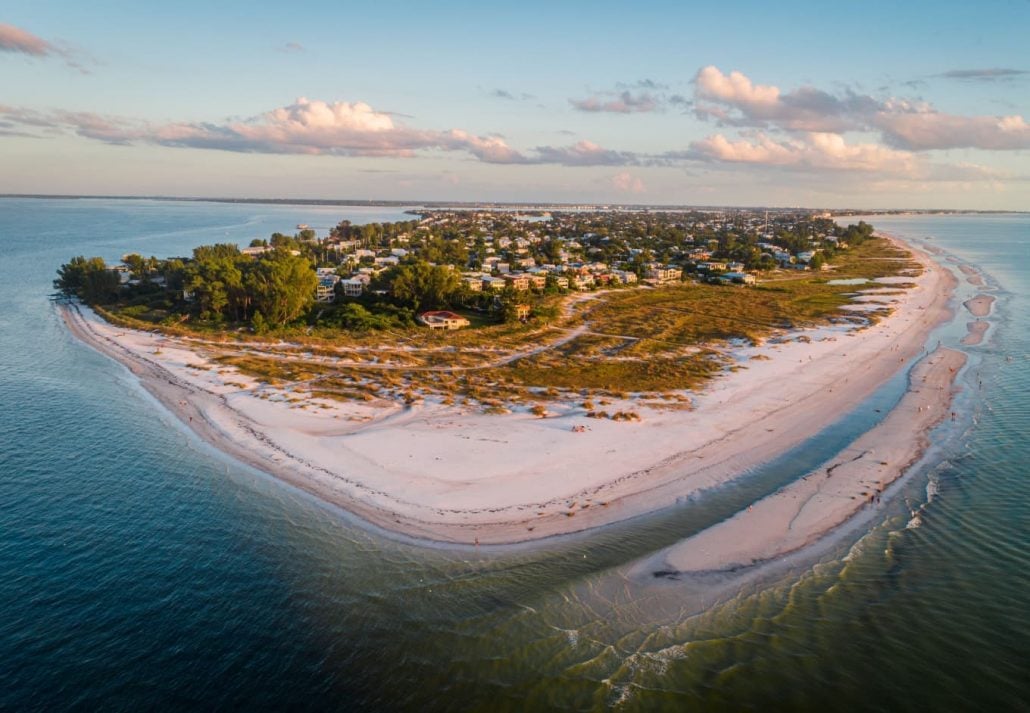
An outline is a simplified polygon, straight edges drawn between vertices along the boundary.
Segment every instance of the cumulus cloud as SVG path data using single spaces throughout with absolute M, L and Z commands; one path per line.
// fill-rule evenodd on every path
M 887 103 L 884 108 L 872 118 L 871 124 L 882 131 L 886 141 L 893 146 L 915 150 L 966 148 L 976 148 L 988 150 L 1014 150 L 1030 148 L 1030 126 L 1021 115 L 965 117 L 939 112 L 927 105 L 897 101 Z
M 66 46 L 55 44 L 25 30 L 9 24 L 0 23 L 0 52 L 20 54 L 35 58 L 41 58 L 56 57 L 60 58 L 70 67 L 84 73 L 88 73 L 82 62 L 82 53 L 75 52 Z
M 737 140 L 730 139 L 721 134 L 716 134 L 691 144 L 686 157 L 709 162 L 733 163 L 814 172 L 832 172 L 865 173 L 911 180 L 943 181 L 997 179 L 1000 175 L 988 168 L 974 164 L 941 164 L 929 162 L 922 156 L 912 152 L 870 143 L 849 144 L 842 135 L 823 132 L 812 132 L 778 140 L 762 132 L 757 132 L 751 136 Z
M 365 102 L 328 102 L 300 98 L 294 103 L 245 120 L 221 123 L 203 122 L 185 122 L 158 124 L 85 112 L 52 111 L 46 112 L 0 105 L 0 118 L 10 131 L 32 128 L 46 135 L 69 133 L 113 144 L 149 143 L 163 146 L 248 153 L 366 156 L 405 158 L 436 151 L 465 153 L 485 163 L 504 164 L 558 164 L 568 166 L 630 165 L 639 162 L 635 154 L 610 150 L 585 140 L 569 146 L 539 146 L 529 154 L 518 151 L 497 135 L 478 135 L 459 129 L 441 131 L 414 128 L 398 122 L 393 114 L 377 111 Z
M 623 171 L 611 177 L 610 182 L 613 188 L 622 193 L 639 194 L 646 191 L 646 187 L 642 179 L 626 171 Z
M 812 87 L 803 87 L 785 94 L 777 86 L 756 84 L 741 72 L 735 71 L 725 74 L 715 66 L 707 66 L 698 71 L 694 78 L 695 92 L 695 112 L 700 119 L 715 118 L 720 124 L 732 126 L 767 127 L 772 126 L 790 130 L 836 132 L 860 128 L 862 115 L 876 110 L 880 103 L 870 97 L 851 93 L 839 97 Z
M 777 140 L 762 132 L 758 132 L 751 137 L 734 141 L 721 134 L 716 134 L 691 144 L 690 151 L 696 157 L 705 160 L 793 167 L 910 174 L 913 169 L 916 157 L 910 152 L 897 150 L 875 144 L 848 144 L 842 135 L 824 132 L 810 132 L 799 137 Z
M 1030 147 L 1030 131 L 1022 116 L 961 116 L 941 113 L 928 104 L 896 99 L 883 100 L 849 91 L 836 95 L 809 86 L 786 92 L 775 86 L 757 84 L 737 70 L 726 74 L 712 65 L 700 69 L 694 78 L 695 92 L 694 111 L 699 118 L 727 126 L 759 128 L 789 132 L 840 133 L 851 131 L 879 131 L 889 146 L 917 151 L 958 148 L 976 148 L 990 150 L 1022 149 Z M 963 70 L 982 73 L 995 70 Z

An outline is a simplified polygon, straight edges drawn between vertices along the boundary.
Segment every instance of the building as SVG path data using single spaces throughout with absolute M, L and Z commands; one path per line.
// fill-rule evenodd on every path
M 545 274 L 536 273 L 526 275 L 530 285 L 534 289 L 541 290 L 545 288 L 546 286 L 547 279 Z
M 511 286 L 518 291 L 524 291 L 530 289 L 530 283 L 529 276 L 523 273 L 511 273 L 503 275 L 503 279 L 506 284 Z
M 456 330 L 470 325 L 470 321 L 455 313 L 448 311 L 428 311 L 418 315 L 417 320 L 422 324 L 428 327 L 432 330 L 442 329 L 443 330 Z
M 654 264 L 649 266 L 645 274 L 645 279 L 652 283 L 661 285 L 680 281 L 682 277 L 682 268 Z
M 349 297 L 360 297 L 370 282 L 370 278 L 366 275 L 356 275 L 340 281 L 344 296 Z
M 334 301 L 335 297 L 335 289 L 336 285 L 340 280 L 340 276 L 333 274 L 319 275 L 318 283 L 316 287 L 316 301 L 324 303 L 329 303 Z
M 754 285 L 757 281 L 755 275 L 742 272 L 728 272 L 719 276 L 719 280 L 725 283 L 741 283 L 745 285 Z

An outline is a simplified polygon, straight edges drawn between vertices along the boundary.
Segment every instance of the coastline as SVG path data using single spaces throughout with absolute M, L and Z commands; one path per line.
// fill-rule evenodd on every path
M 923 456 L 929 444 L 928 431 L 947 418 L 955 390 L 954 378 L 967 361 L 965 353 L 941 347 L 920 361 L 911 373 L 908 390 L 888 416 L 823 465 L 735 515 L 659 553 L 635 568 L 634 573 L 674 579 L 684 576 L 722 574 L 767 563 L 804 549 L 853 518 L 865 508 L 878 506 L 883 492 Z
M 929 332 L 951 315 L 947 305 L 957 280 L 918 248 L 904 244 L 924 266 L 915 286 L 898 297 L 894 313 L 876 325 L 859 330 L 824 328 L 785 335 L 741 352 L 744 359 L 760 354 L 768 360 L 747 360 L 745 370 L 719 377 L 698 394 L 694 411 L 649 414 L 642 424 L 596 423 L 572 417 L 542 419 L 469 414 L 433 404 L 372 416 L 367 405 L 321 404 L 317 413 L 301 412 L 284 402 L 273 403 L 251 382 L 237 374 L 224 380 L 184 341 L 118 328 L 73 304 L 60 310 L 74 336 L 129 368 L 147 390 L 206 441 L 239 460 L 271 474 L 384 529 L 422 540 L 450 543 L 511 544 L 594 528 L 663 508 L 723 483 L 803 442 L 881 386 L 922 351 Z M 574 423 L 589 422 L 588 433 L 569 433 Z

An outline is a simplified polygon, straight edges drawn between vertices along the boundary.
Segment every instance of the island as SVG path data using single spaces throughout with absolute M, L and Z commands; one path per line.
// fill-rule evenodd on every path
M 306 226 L 240 247 L 230 244 L 198 246 L 190 256 L 160 259 L 131 254 L 112 267 L 99 258 L 76 257 L 58 270 L 64 320 L 79 339 L 126 365 L 153 395 L 205 440 L 246 462 L 390 532 L 432 542 L 481 545 L 523 542 L 593 528 L 654 511 L 728 483 L 816 435 L 921 357 L 938 388 L 919 394 L 918 418 L 888 417 L 896 454 L 882 474 L 848 465 L 862 485 L 848 503 L 865 506 L 923 452 L 926 431 L 946 415 L 960 359 L 950 352 L 926 356 L 927 334 L 950 315 L 949 300 L 957 279 L 928 254 L 861 223 L 845 227 L 814 211 L 484 210 L 433 207 L 405 221 L 357 226 L 344 220 L 322 237 Z M 780 554 L 841 524 L 855 509 L 817 505 L 802 534 L 787 532 L 749 558 Z M 678 570 L 711 569 L 712 562 L 693 553 L 668 555 Z M 786 512 L 773 502 L 761 512 Z

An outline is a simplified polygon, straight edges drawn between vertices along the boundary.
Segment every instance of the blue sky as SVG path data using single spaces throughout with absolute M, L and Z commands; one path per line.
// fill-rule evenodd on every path
M 908 207 L 1026 208 L 1030 203 L 1030 3 L 864 3 L 835 8 L 826 3 L 533 3 L 235 3 L 36 2 L 5 2 L 0 13 L 0 192 L 226 196 Z

